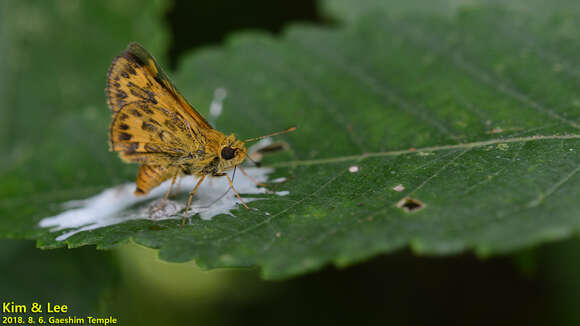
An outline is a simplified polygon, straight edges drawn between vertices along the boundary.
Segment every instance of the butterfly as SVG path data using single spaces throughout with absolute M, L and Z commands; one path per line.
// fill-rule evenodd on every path
M 272 134 L 243 141 L 236 139 L 234 134 L 227 136 L 212 127 L 187 101 L 179 92 L 151 55 L 139 43 L 131 43 L 123 53 L 114 59 L 108 71 L 106 93 L 109 107 L 112 112 L 112 120 L 109 131 L 109 140 L 110 150 L 118 152 L 121 159 L 126 162 L 141 164 L 137 175 L 135 196 L 144 195 L 168 179 L 172 179 L 171 185 L 161 204 L 163 205 L 171 192 L 177 177 L 184 175 L 192 175 L 199 178 L 189 197 L 181 226 L 183 227 L 194 195 L 206 177 L 226 177 L 230 187 L 243 205 L 249 209 L 233 186 L 232 179 L 225 172 L 238 166 L 246 159 L 247 150 L 244 143 L 266 137 L 293 131 L 294 127 Z

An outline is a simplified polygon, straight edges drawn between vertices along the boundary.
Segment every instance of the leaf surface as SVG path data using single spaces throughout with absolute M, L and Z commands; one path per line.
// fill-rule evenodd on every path
M 41 217 L 59 212 L 58 202 L 86 197 L 128 175 L 112 155 L 106 154 L 106 126 L 91 127 L 91 133 L 102 134 L 102 138 L 85 146 L 69 146 L 79 138 L 56 142 L 55 133 L 77 134 L 82 112 L 68 112 L 49 116 L 69 126 L 47 134 L 47 142 L 54 141 L 47 170 L 29 175 L 20 167 L 3 174 L 0 190 L 13 196 L 2 199 L 1 235 L 38 238 L 43 247 L 96 245 L 106 249 L 133 238 L 137 243 L 160 250 L 160 258 L 175 262 L 193 260 L 204 268 L 258 266 L 266 278 L 283 278 L 311 271 L 329 263 L 342 266 L 409 246 L 418 254 L 448 255 L 474 249 L 480 256 L 504 253 L 573 235 L 580 227 L 580 206 L 577 201 L 580 187 L 580 99 L 577 93 L 580 76 L 577 72 L 579 43 L 575 15 L 551 13 L 550 20 L 510 8 L 479 6 L 460 9 L 448 15 L 410 10 L 394 15 L 378 10 L 337 29 L 295 26 L 279 39 L 257 33 L 237 34 L 221 47 L 196 51 L 183 59 L 174 82 L 188 100 L 206 116 L 216 88 L 228 92 L 216 127 L 225 133 L 233 132 L 243 139 L 298 125 L 297 132 L 276 138 L 287 142 L 291 150 L 266 157 L 264 165 L 277 168 L 271 178 L 285 177 L 289 180 L 277 187 L 291 194 L 251 203 L 256 210 L 237 209 L 233 216 L 221 215 L 207 221 L 196 219 L 183 230 L 177 220 L 156 221 L 138 220 L 78 234 L 62 242 L 53 240 L 57 234 L 35 227 Z M 19 160 L 30 168 L 37 158 L 32 149 Z M 405 197 L 411 198 L 405 206 L 397 207 Z M 13 158 L 6 164 L 15 167 Z

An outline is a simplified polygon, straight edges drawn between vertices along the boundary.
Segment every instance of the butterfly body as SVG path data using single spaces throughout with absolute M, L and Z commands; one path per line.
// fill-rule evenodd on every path
M 211 127 L 207 121 L 187 102 L 159 67 L 151 55 L 137 43 L 131 43 L 123 54 L 115 58 L 109 70 L 106 92 L 109 106 L 113 114 L 109 136 L 110 150 L 118 152 L 121 159 L 127 162 L 141 164 L 137 178 L 136 195 L 143 195 L 166 180 L 181 175 L 193 175 L 198 177 L 213 176 L 222 176 L 227 171 L 242 163 L 247 155 L 244 142 L 237 140 L 233 134 L 227 136 Z

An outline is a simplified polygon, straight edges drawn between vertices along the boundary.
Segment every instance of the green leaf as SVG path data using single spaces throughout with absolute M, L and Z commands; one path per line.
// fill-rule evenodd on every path
M 193 260 L 203 268 L 259 266 L 265 278 L 283 278 L 315 270 L 328 263 L 342 266 L 409 246 L 418 254 L 447 255 L 472 250 L 485 257 L 572 236 L 579 229 L 580 145 L 580 99 L 576 94 L 580 78 L 576 71 L 578 47 L 577 18 L 573 13 L 542 19 L 518 10 L 482 7 L 463 9 L 452 15 L 407 11 L 394 16 L 378 11 L 339 29 L 296 26 L 279 39 L 256 33 L 237 34 L 223 46 L 195 52 L 182 61 L 174 83 L 205 116 L 215 90 L 222 87 L 228 92 L 216 127 L 225 133 L 235 132 L 242 139 L 272 132 L 297 123 L 297 132 L 276 138 L 288 142 L 290 151 L 269 156 L 263 164 L 277 168 L 271 178 L 288 177 L 277 189 L 291 192 L 285 197 L 270 196 L 250 204 L 255 210 L 236 209 L 233 216 L 221 215 L 207 221 L 196 218 L 182 230 L 177 220 L 138 220 L 74 235 L 61 243 L 54 238 L 62 232 L 51 233 L 36 226 L 40 218 L 60 212 L 59 202 L 87 197 L 129 176 L 114 157 L 105 152 L 106 126 L 84 122 L 82 112 L 69 112 L 46 117 L 39 124 L 57 120 L 69 139 L 48 132 L 44 141 L 52 144 L 50 157 L 45 157 L 43 171 L 34 172 L 39 168 L 35 150 L 8 161 L 16 172 L 5 172 L 0 180 L 0 190 L 14 196 L 1 201 L 0 235 L 38 238 L 42 247 L 96 245 L 104 249 L 131 240 L 159 250 L 161 259 L 175 262 Z M 87 129 L 101 139 L 97 142 L 73 146 Z M 411 198 L 405 208 L 397 206 L 407 197 Z M 117 54 L 121 47 L 102 57 Z M 43 195 L 37 189 L 51 192 Z
M 322 11 L 328 15 L 341 21 L 351 23 L 355 22 L 362 17 L 381 11 L 393 15 L 424 13 L 442 15 L 454 15 L 457 9 L 463 6 L 485 1 L 473 0 L 434 0 L 427 2 L 419 0 L 408 0 L 404 1 L 396 0 L 364 0 L 360 1 L 338 0 L 321 0 Z
M 432 0 L 428 2 L 420 0 L 363 0 L 359 1 L 339 0 L 321 0 L 322 11 L 333 18 L 343 22 L 350 23 L 355 22 L 363 17 L 376 13 L 377 11 L 387 13 L 390 15 L 404 15 L 420 13 L 447 16 L 454 16 L 459 9 L 488 7 L 493 6 L 515 13 L 523 14 L 531 16 L 535 19 L 544 19 L 552 17 L 556 14 L 570 15 L 571 14 L 576 15 L 580 14 L 580 4 L 574 0 L 559 0 L 555 2 L 548 2 L 540 0 L 519 0 L 501 1 L 479 0 Z

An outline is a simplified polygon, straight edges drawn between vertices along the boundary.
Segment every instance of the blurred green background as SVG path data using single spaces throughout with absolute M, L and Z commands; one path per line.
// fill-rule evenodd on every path
M 453 325 L 577 325 L 580 320 L 578 309 L 580 286 L 579 241 L 569 241 L 519 253 L 511 256 L 482 261 L 470 255 L 447 258 L 427 258 L 417 257 L 406 251 L 383 257 L 343 269 L 329 267 L 322 271 L 285 281 L 262 281 L 256 270 L 218 270 L 207 272 L 199 270 L 193 263 L 171 264 L 159 261 L 154 251 L 134 245 L 127 245 L 111 251 L 98 251 L 91 247 L 39 251 L 32 242 L 3 240 L 0 249 L 0 285 L 2 300 L 14 300 L 18 302 L 48 302 L 67 304 L 75 315 L 89 314 L 118 317 L 121 325 L 244 325 L 271 324 L 282 325 L 311 324 L 338 325 L 371 324 L 406 325 L 412 324 Z
M 118 317 L 121 325 L 236 325 L 277 324 L 281 325 L 314 324 L 350 325 L 354 324 L 511 325 L 576 325 L 580 324 L 578 304 L 580 297 L 580 241 L 573 240 L 531 249 L 508 256 L 484 260 L 478 259 L 469 254 L 450 258 L 416 257 L 407 250 L 342 269 L 329 267 L 322 271 L 285 281 L 273 282 L 262 281 L 257 270 L 231 270 L 201 271 L 193 263 L 171 264 L 159 261 L 155 251 L 131 244 L 109 251 L 101 251 L 91 247 L 45 251 L 38 250 L 32 241 L 3 240 L 0 249 L 0 299 L 23 302 L 36 301 L 67 304 L 75 314 L 91 313 Z M 170 68 L 176 68 L 180 55 L 200 47 L 218 45 L 230 34 L 240 30 L 255 29 L 278 33 L 287 25 L 296 22 L 335 26 L 341 24 L 320 14 L 320 4 L 316 1 L 273 2 L 269 1 L 193 1 L 177 0 L 164 10 L 164 21 L 171 40 L 164 60 Z M 30 11 L 30 20 L 21 23 L 31 30 L 37 22 Z M 4 128 L 2 139 L 9 139 L 10 129 Z M 99 84 L 101 76 L 83 85 Z M 60 7 L 67 7 L 67 1 L 59 1 Z M 120 14 L 118 20 L 131 19 Z M 0 33 L 11 33 L 4 28 Z

